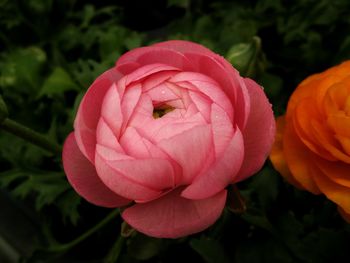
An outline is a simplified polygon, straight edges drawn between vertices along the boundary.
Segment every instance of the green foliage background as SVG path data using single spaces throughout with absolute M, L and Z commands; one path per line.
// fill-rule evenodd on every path
M 254 36 L 260 36 L 262 50 L 251 74 L 264 87 L 277 115 L 283 114 L 289 96 L 299 82 L 308 76 L 350 58 L 350 2 L 346 0 L 265 0 L 215 1 L 193 0 L 143 1 L 131 0 L 107 1 L 49 0 L 0 0 L 0 93 L 6 103 L 11 118 L 47 135 L 51 140 L 61 144 L 71 130 L 77 106 L 85 91 L 96 77 L 111 66 L 121 54 L 132 48 L 168 39 L 187 39 L 201 43 L 228 58 L 233 45 L 251 42 Z M 100 223 L 111 210 L 92 206 L 77 196 L 68 183 L 63 172 L 60 158 L 0 130 L 0 261 L 18 259 L 22 262 L 206 262 L 236 262 L 240 263 L 277 262 L 347 262 L 350 257 L 350 227 L 339 217 L 334 204 L 321 197 L 297 190 L 284 181 L 268 162 L 259 174 L 237 185 L 247 202 L 247 211 L 239 216 L 226 209 L 219 221 L 205 232 L 177 240 L 158 240 L 134 233 L 128 238 L 118 240 L 122 221 L 116 216 L 90 235 L 84 236 L 87 231 Z M 81 242 L 70 242 L 82 235 Z

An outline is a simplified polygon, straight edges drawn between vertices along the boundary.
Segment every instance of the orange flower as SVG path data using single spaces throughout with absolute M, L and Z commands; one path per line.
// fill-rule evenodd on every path
M 313 75 L 301 82 L 292 95 L 289 101 L 286 115 L 277 118 L 277 130 L 276 139 L 270 157 L 275 169 L 279 171 L 287 181 L 299 188 L 307 190 L 315 194 L 323 193 L 338 206 L 340 214 L 350 223 L 350 60 L 321 73 Z

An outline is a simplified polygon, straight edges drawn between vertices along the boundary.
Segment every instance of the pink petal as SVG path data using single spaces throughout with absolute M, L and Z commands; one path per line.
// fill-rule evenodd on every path
M 192 101 L 196 106 L 198 110 L 202 115 L 205 120 L 209 123 L 211 118 L 210 116 L 211 108 L 212 101 L 206 96 L 205 96 L 199 92 L 189 91 L 189 95 Z
M 212 56 L 217 55 L 209 49 L 199 44 L 193 42 L 181 40 L 168 40 L 170 41 L 166 41 L 154 44 L 153 47 L 158 47 L 165 48 L 173 50 L 180 52 L 184 54 L 189 52 L 192 53 L 198 53 L 209 56 Z
M 235 110 L 238 110 L 235 114 L 235 119 L 238 126 L 242 131 L 246 124 L 249 113 L 249 98 L 248 93 L 243 80 L 240 76 L 238 72 L 226 61 L 222 58 L 218 59 L 218 56 L 215 57 L 201 56 L 197 54 L 185 54 L 196 66 L 196 71 L 214 79 L 219 83 L 221 88 L 230 100 L 233 105 Z
M 236 98 L 234 106 L 235 112 L 235 119 L 237 124 L 243 131 L 247 124 L 250 113 L 251 105 L 250 97 L 249 94 L 248 89 L 246 86 L 246 81 L 242 78 L 238 76 L 236 80 L 239 84 L 241 86 L 237 90 Z
M 271 105 L 263 91 L 263 89 L 253 81 L 249 79 L 245 79 L 246 84 L 249 92 L 251 103 L 251 108 L 246 127 L 243 132 L 245 153 L 243 164 L 238 176 L 235 180 L 236 182 L 241 181 L 259 171 L 267 158 L 272 146 L 275 134 L 275 120 L 273 114 Z
M 132 116 L 131 117 L 128 126 L 131 127 L 137 128 L 137 129 L 139 133 L 143 131 L 145 128 L 146 132 L 149 126 L 152 126 L 152 122 L 154 121 L 153 114 L 153 105 L 151 100 L 148 94 L 143 93 L 141 96 Z M 143 136 L 146 134 L 142 133 L 141 135 Z
M 244 127 L 245 127 L 249 113 L 249 97 L 248 92 L 244 84 L 244 80 L 239 75 L 236 69 L 233 68 L 232 65 L 221 56 L 217 54 L 205 47 L 201 45 L 189 41 L 177 40 L 172 40 L 168 41 L 162 42 L 152 45 L 155 47 L 160 47 L 175 50 L 182 53 L 187 57 L 193 62 L 191 54 L 195 54 L 204 55 L 211 58 L 214 61 L 218 63 L 227 74 L 226 78 L 230 80 L 231 84 L 237 91 L 236 98 L 231 102 L 234 102 L 237 117 L 236 118 L 238 125 L 242 131 Z M 205 62 L 201 63 L 197 55 L 197 61 L 196 65 L 202 64 L 206 67 Z M 230 88 L 228 89 L 224 87 L 225 92 L 231 93 Z M 211 62 L 208 64 L 209 68 L 212 64 L 215 68 L 215 63 Z M 234 97 L 229 95 L 232 100 Z M 205 72 L 209 72 L 206 69 Z M 208 76 L 212 76 L 209 73 Z M 216 73 L 213 74 L 215 77 Z
M 143 86 L 143 91 L 145 92 L 159 85 L 164 82 L 168 79 L 172 77 L 173 75 L 177 73 L 177 71 L 172 71 L 168 70 L 170 71 L 162 71 L 152 75 L 145 79 L 142 84 Z
M 105 160 L 111 161 L 122 160 L 133 160 L 134 158 L 124 153 L 119 152 L 114 150 L 114 149 L 107 147 L 103 145 L 97 144 L 96 147 L 96 152 Z
M 95 80 L 89 88 L 85 95 L 80 104 L 79 110 L 80 110 L 84 121 L 87 127 L 92 128 L 92 129 L 96 127 L 100 114 L 100 110 L 103 99 L 107 91 L 113 83 L 117 81 L 124 76 L 114 68 L 112 68 L 101 75 Z M 92 104 L 95 107 L 91 107 Z
M 120 145 L 117 138 L 110 127 L 108 125 L 105 121 L 104 118 L 100 118 L 97 128 L 96 132 L 96 136 L 97 144 L 99 144 L 110 148 L 118 152 L 123 153 L 124 153 L 124 151 Z
M 121 106 L 121 108 L 123 116 L 123 131 L 128 124 L 128 122 L 134 112 L 135 108 L 139 102 L 141 94 L 141 85 L 139 84 L 135 84 L 127 88 L 122 99 Z
M 123 75 L 118 71 L 114 67 L 104 73 L 98 77 L 90 87 L 84 96 L 80 104 L 74 124 L 75 134 L 77 141 L 78 146 L 81 151 L 87 159 L 88 158 L 93 164 L 94 156 L 95 145 L 96 143 L 95 132 L 101 113 L 101 108 L 102 102 L 107 91 L 111 87 L 112 83 L 118 81 Z
M 226 200 L 227 191 L 225 190 L 209 198 L 201 200 L 190 200 L 183 198 L 179 195 L 181 188 L 175 190 L 164 196 L 156 200 L 147 203 L 134 205 L 126 209 L 122 214 L 123 219 L 130 225 L 138 231 L 150 236 L 161 238 L 178 238 L 202 231 L 212 225 L 219 217 L 223 210 Z
M 191 61 L 187 59 L 184 55 L 179 52 L 172 50 L 150 46 L 151 47 L 143 47 L 134 49 L 126 53 L 119 58 L 116 65 L 119 66 L 123 64 L 132 62 L 136 62 L 142 65 L 155 64 L 155 63 L 168 65 L 182 70 L 189 71 L 193 70 L 193 67 Z
M 80 116 L 77 116 L 75 120 L 75 130 L 74 134 L 76 139 L 77 144 L 83 155 L 92 163 L 94 163 L 94 155 L 96 144 L 96 131 L 86 127 L 82 120 Z
M 175 161 L 183 168 L 183 174 L 182 183 L 185 184 L 191 183 L 194 177 L 199 173 L 203 166 L 203 164 L 212 162 L 213 154 L 213 145 L 210 126 L 208 125 L 200 125 L 193 128 L 177 135 L 171 138 L 163 140 L 158 143 L 158 146 L 164 151 Z
M 149 158 L 151 157 L 151 153 L 150 153 L 148 148 L 144 142 L 143 138 L 140 135 L 135 128 L 134 128 L 130 126 L 126 128 L 126 129 L 120 140 L 120 143 L 127 154 L 135 158 Z
M 114 134 L 118 137 L 120 133 L 121 127 L 123 122 L 123 118 L 120 98 L 119 94 L 117 90 L 117 87 L 114 83 L 107 92 L 105 97 L 104 98 L 101 111 L 101 115 L 106 123 L 111 129 Z M 96 106 L 92 105 L 90 106 L 93 108 Z
M 111 191 L 104 185 L 97 175 L 95 168 L 85 156 L 80 151 L 76 142 L 74 134 L 70 133 L 64 144 L 62 157 L 64 170 L 70 183 L 77 193 L 88 201 L 96 205 L 107 207 L 119 207 L 127 204 L 132 200 L 125 199 Z
M 135 109 L 135 111 L 130 121 L 128 126 L 136 128 L 139 134 L 154 143 L 160 140 L 157 136 L 161 129 L 162 129 L 171 123 L 183 118 L 184 113 L 182 113 L 177 109 L 172 111 L 168 113 L 164 116 L 162 118 L 154 119 L 152 115 L 153 113 L 153 106 L 150 97 L 146 94 L 142 94 L 140 101 Z
M 204 119 L 200 113 L 197 113 L 190 118 L 183 120 L 181 119 L 168 124 L 161 127 L 150 135 L 149 135 L 155 142 L 159 142 L 162 140 L 171 138 L 188 130 L 190 130 L 196 126 L 207 124 L 206 123 Z
M 226 149 L 221 156 L 217 157 L 217 161 L 206 171 L 195 178 L 194 180 L 181 194 L 183 197 L 196 200 L 206 198 L 216 194 L 224 189 L 228 184 L 232 183 L 240 168 L 242 164 L 244 153 L 243 137 L 238 127 L 233 137 L 229 143 Z
M 129 62 L 131 63 L 126 63 L 122 65 L 118 66 L 116 64 L 116 69 L 124 75 L 127 75 L 131 73 L 141 67 L 142 66 L 138 63 L 134 62 Z
M 123 197 L 133 200 L 151 200 L 157 198 L 162 194 L 160 190 L 153 189 L 134 180 L 138 175 L 134 173 L 132 174 L 126 174 L 116 169 L 118 167 L 118 163 L 128 162 L 132 162 L 137 160 L 116 160 L 118 161 L 109 160 L 104 157 L 105 153 L 101 152 L 101 148 L 97 146 L 96 150 L 95 163 L 96 170 L 98 175 L 104 184 L 114 192 Z M 141 167 L 142 165 L 145 166 L 148 164 L 136 164 L 135 162 L 135 166 Z M 141 170 L 138 167 L 135 171 L 136 172 Z M 151 173 L 152 178 L 157 176 Z M 141 172 L 139 176 L 144 178 Z M 151 183 L 154 180 L 150 179 Z
M 222 153 L 227 147 L 234 133 L 232 124 L 230 119 L 226 112 L 220 107 L 217 104 L 213 103 L 211 109 L 211 120 L 213 135 L 215 150 L 216 156 L 220 156 Z
M 171 100 L 166 102 L 166 104 L 174 108 L 180 109 L 184 109 L 185 107 L 182 100 L 181 99 L 177 99 L 175 100 Z
M 136 82 L 156 74 L 158 75 L 160 73 L 169 71 L 172 72 L 177 71 L 179 70 L 175 67 L 164 64 L 157 63 L 153 63 L 151 64 L 147 64 L 141 67 L 136 70 L 125 76 L 125 84 L 126 86 L 133 82 Z
M 171 165 L 169 161 L 165 159 L 153 159 L 142 159 L 126 160 L 112 161 L 107 163 L 116 171 L 120 172 L 123 176 L 136 183 L 144 186 L 154 190 L 163 190 L 175 187 L 174 186 L 174 173 Z
M 218 83 L 216 83 L 212 79 L 207 77 L 202 74 L 193 72 L 182 72 L 177 74 L 169 80 L 186 89 L 192 90 L 195 89 L 195 91 L 199 92 L 211 99 L 214 102 L 222 107 L 227 113 L 231 120 L 233 120 L 233 110 L 232 103 L 228 97 L 221 88 Z M 189 83 L 191 85 L 185 85 Z
M 174 184 L 177 185 L 181 182 L 182 173 L 182 169 L 177 162 L 176 162 L 170 158 L 168 154 L 163 151 L 158 147 L 152 143 L 148 140 L 144 138 L 142 138 L 144 144 L 147 148 L 149 153 L 150 153 L 151 158 L 165 159 L 168 160 L 171 164 L 173 168 L 174 174 Z
M 154 105 L 156 101 L 157 102 L 164 102 L 164 103 L 168 101 L 179 99 L 179 95 L 178 97 L 171 89 L 169 89 L 167 85 L 163 83 L 150 89 L 147 93 L 151 98 L 153 102 Z
M 234 103 L 236 95 L 236 91 L 239 87 L 239 85 L 235 80 L 239 75 L 237 71 L 232 68 L 232 72 L 228 72 L 227 69 L 216 60 L 213 57 L 189 53 L 185 55 L 196 65 L 196 72 L 198 72 L 213 79 L 219 83 L 222 89 L 229 98 Z M 231 76 L 229 76 L 233 74 L 234 78 Z

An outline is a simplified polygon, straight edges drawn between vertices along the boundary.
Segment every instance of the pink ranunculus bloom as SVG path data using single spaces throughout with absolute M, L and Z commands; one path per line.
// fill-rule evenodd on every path
M 74 131 L 66 139 L 63 152 L 63 165 L 69 181 L 75 190 L 90 203 L 106 207 L 128 207 L 122 211 L 122 218 L 135 229 L 150 236 L 173 238 L 184 236 L 204 230 L 215 222 L 221 214 L 225 205 L 228 185 L 241 181 L 257 172 L 262 166 L 269 153 L 275 133 L 275 123 L 270 105 L 261 87 L 249 79 L 240 77 L 239 73 L 222 57 L 198 44 L 186 41 L 168 41 L 132 50 L 120 57 L 115 66 L 99 76 L 89 88 L 80 105 L 74 124 Z

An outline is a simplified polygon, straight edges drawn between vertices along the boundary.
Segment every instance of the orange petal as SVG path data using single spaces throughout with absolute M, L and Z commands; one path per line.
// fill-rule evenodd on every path
M 316 183 L 319 188 L 327 197 L 329 199 L 335 203 L 342 208 L 345 212 L 345 213 L 350 214 L 350 188 L 348 187 L 343 186 L 336 183 L 327 177 L 321 170 L 317 168 L 318 170 L 318 176 L 314 177 Z
M 342 151 L 342 147 L 334 137 L 334 136 L 327 131 L 324 126 L 319 123 L 318 121 L 312 120 L 311 121 L 311 125 L 312 131 L 315 137 L 323 147 L 337 159 L 350 164 L 350 156 L 349 156 Z
M 349 137 L 345 137 L 340 135 L 335 134 L 337 135 L 334 135 L 335 137 L 341 145 L 345 153 L 350 156 L 350 139 Z
M 338 75 L 328 75 L 326 78 L 325 76 L 323 80 L 318 83 L 317 87 L 318 88 L 314 90 L 314 93 L 312 97 L 316 98 L 315 99 L 316 104 L 320 113 L 324 113 L 326 109 L 324 107 L 324 99 L 326 96 L 330 87 L 336 83 L 338 83 L 341 81 L 343 77 Z
M 350 93 L 350 85 L 344 82 L 339 82 L 334 84 L 330 87 L 329 88 L 325 97 L 324 96 L 323 106 L 324 108 L 326 113 L 335 113 L 342 110 L 346 108 L 346 104 L 347 98 Z
M 294 115 L 293 116 L 293 121 L 296 133 L 297 133 L 300 139 L 311 151 L 320 156 L 328 160 L 333 161 L 338 160 L 334 156 L 330 154 L 330 152 L 324 149 L 323 145 L 318 139 L 312 131 L 312 121 L 318 119 L 319 115 L 314 105 L 312 99 L 304 99 L 296 106 Z
M 350 135 L 350 117 L 345 115 L 346 114 L 337 113 L 339 114 L 334 114 L 328 115 L 327 122 L 332 129 L 335 133 L 340 135 L 349 137 Z
M 315 162 L 320 170 L 331 180 L 335 183 L 346 187 L 350 188 L 350 165 L 343 162 L 337 161 L 339 162 L 331 162 L 318 158 L 317 162 L 316 160 Z
M 320 75 L 322 74 L 316 74 L 318 75 L 313 75 L 304 80 L 295 90 L 291 96 L 288 102 L 287 109 L 287 115 L 286 113 L 287 118 L 291 117 L 298 103 L 303 99 L 312 97 L 313 91 L 313 90 L 317 88 L 319 81 Z
M 283 148 L 283 137 L 285 125 L 285 116 L 281 116 L 276 119 L 276 134 L 274 143 L 269 157 L 274 167 L 288 182 L 292 184 L 298 188 L 303 188 L 295 179 L 292 175 L 290 171 L 286 162 L 284 153 Z
M 292 122 L 287 122 L 285 129 L 285 134 L 283 138 L 283 148 L 285 149 L 285 153 L 286 161 L 291 172 L 296 180 L 306 189 L 311 192 L 315 194 L 319 194 L 320 190 L 315 183 L 312 172 L 312 169 L 314 165 L 312 155 L 314 154 L 301 142 L 299 138 L 295 132 Z

